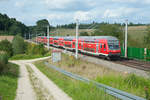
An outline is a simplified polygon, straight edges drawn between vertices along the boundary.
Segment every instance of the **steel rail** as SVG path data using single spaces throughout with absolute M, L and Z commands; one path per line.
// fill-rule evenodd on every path
M 86 83 L 92 83 L 96 86 L 101 89 L 104 89 L 105 92 L 113 96 L 122 100 L 147 100 L 141 97 L 136 96 L 132 94 L 119 90 L 115 88 L 113 88 L 109 86 L 102 84 L 92 80 L 90 80 L 87 78 L 85 78 L 79 75 L 71 73 L 72 72 L 68 72 L 51 64 L 47 62 L 45 62 L 45 65 L 48 67 L 52 68 L 61 73 L 72 78 L 76 80 L 78 80 L 82 81 Z

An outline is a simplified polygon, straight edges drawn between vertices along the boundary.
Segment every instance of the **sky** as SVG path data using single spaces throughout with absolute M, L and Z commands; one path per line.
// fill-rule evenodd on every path
M 43 19 L 47 19 L 51 25 L 65 24 L 72 23 L 76 22 L 76 18 L 77 20 L 78 18 L 80 23 L 90 23 L 94 21 L 97 22 L 108 22 L 112 23 L 116 22 L 123 23 L 127 18 L 129 22 L 140 23 L 150 23 L 150 0 L 0 0 L 0 13 L 5 14 L 12 18 L 15 18 L 20 21 L 29 26 L 31 25 L 35 25 L 37 20 Z

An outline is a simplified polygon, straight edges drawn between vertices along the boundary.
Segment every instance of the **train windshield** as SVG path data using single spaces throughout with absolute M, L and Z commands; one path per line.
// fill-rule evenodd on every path
M 110 41 L 112 42 L 108 42 L 109 51 L 110 50 L 119 50 L 120 49 L 119 45 L 119 41 Z

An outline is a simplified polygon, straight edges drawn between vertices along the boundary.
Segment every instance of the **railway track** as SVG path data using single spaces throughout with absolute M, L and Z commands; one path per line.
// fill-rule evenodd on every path
M 123 59 L 116 61 L 112 61 L 115 63 L 124 65 L 138 69 L 146 71 L 150 71 L 150 62 L 141 61 L 137 60 L 132 60 Z
M 121 58 L 122 59 L 115 60 L 111 60 L 111 62 L 123 65 L 134 68 L 146 71 L 150 71 L 150 62 L 141 61 L 137 60 L 133 60 Z M 91 57 L 97 59 L 102 59 L 100 57 L 94 56 L 88 54 L 82 53 L 80 53 L 80 55 L 84 55 L 84 58 L 86 56 Z M 54 47 L 50 46 L 50 48 L 56 48 L 60 50 L 64 50 L 64 49 L 56 47 L 52 46 Z M 69 51 L 71 50 L 67 51 L 73 53 L 73 51 Z

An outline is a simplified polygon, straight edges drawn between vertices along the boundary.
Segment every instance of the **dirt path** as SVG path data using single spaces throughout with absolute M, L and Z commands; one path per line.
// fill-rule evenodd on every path
M 20 66 L 20 76 L 18 82 L 18 86 L 16 98 L 15 100 L 39 100 L 37 99 L 44 100 L 42 99 L 47 100 L 72 100 L 71 98 L 60 89 L 50 80 L 42 73 L 32 64 L 32 62 L 40 60 L 48 59 L 50 57 L 44 57 L 46 58 L 42 58 L 31 60 L 26 60 L 10 61 L 17 64 Z M 30 68 L 30 72 L 29 70 Z M 37 82 L 34 82 L 35 81 Z

